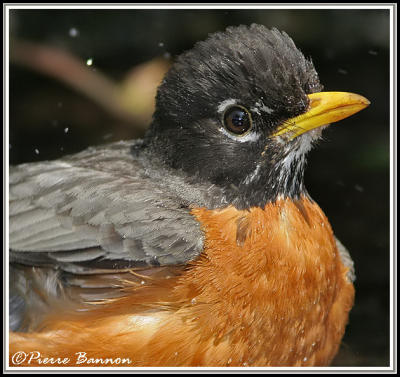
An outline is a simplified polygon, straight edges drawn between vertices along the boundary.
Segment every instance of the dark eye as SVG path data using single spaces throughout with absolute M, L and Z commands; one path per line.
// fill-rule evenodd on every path
M 224 116 L 224 120 L 223 118 L 225 128 L 232 133 L 237 135 L 241 135 L 247 132 L 251 127 L 251 118 L 250 114 L 244 107 L 238 106 L 232 106 L 225 111 Z

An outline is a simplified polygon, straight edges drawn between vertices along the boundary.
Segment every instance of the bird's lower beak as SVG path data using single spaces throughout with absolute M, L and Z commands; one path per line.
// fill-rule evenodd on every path
M 369 105 L 371 103 L 364 97 L 353 93 L 341 92 L 320 92 L 308 95 L 310 102 L 309 109 L 304 113 L 294 118 L 290 119 L 283 124 L 273 136 L 278 136 L 288 133 L 292 139 L 315 128 L 344 119 L 360 111 Z

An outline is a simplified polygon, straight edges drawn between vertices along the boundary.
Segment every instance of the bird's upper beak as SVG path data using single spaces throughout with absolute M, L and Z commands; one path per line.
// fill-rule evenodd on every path
M 289 133 L 291 139 L 296 137 L 315 128 L 335 122 L 348 117 L 360 111 L 371 103 L 364 97 L 353 93 L 341 92 L 320 92 L 308 95 L 310 102 L 308 110 L 304 113 L 285 122 L 282 125 L 273 136 L 277 136 Z

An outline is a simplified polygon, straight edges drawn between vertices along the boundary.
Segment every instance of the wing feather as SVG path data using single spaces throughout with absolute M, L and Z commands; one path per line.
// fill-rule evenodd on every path
M 183 264 L 196 257 L 201 253 L 203 245 L 203 235 L 199 225 L 176 194 L 170 192 L 146 175 L 140 161 L 130 153 L 130 143 L 124 142 L 98 148 L 91 148 L 79 154 L 59 160 L 20 165 L 10 169 L 10 247 L 17 261 L 19 253 L 30 252 L 32 259 L 31 264 L 36 265 L 33 256 L 37 253 L 47 252 L 50 257 L 54 253 L 71 251 L 71 255 L 67 258 L 70 263 L 83 261 L 79 254 L 86 249 L 98 248 L 93 259 L 94 269 L 109 260 L 125 260 L 130 268 L 137 262 L 140 267 L 143 263 L 154 264 Z M 83 259 L 88 262 L 88 253 Z M 118 168 L 111 168 L 114 162 Z M 52 257 L 56 264 L 58 257 Z

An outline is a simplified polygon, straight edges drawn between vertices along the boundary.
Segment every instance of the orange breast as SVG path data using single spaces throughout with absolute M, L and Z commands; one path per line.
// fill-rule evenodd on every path
M 327 365 L 336 353 L 341 340 L 353 301 L 354 288 L 346 279 L 347 268 L 342 264 L 329 222 L 317 204 L 305 198 L 300 201 L 281 200 L 274 204 L 268 204 L 265 209 L 253 208 L 248 211 L 239 211 L 231 207 L 221 211 L 194 210 L 195 214 L 201 223 L 206 224 L 207 242 L 204 257 L 198 264 L 203 266 L 200 276 L 197 268 L 191 271 L 190 281 L 209 279 L 209 284 L 204 286 L 197 300 L 215 300 L 214 317 L 208 316 L 206 323 L 216 322 L 211 331 L 222 336 L 228 333 L 224 344 L 238 344 L 235 365 L 305 365 Z M 226 360 L 230 358 L 231 347 L 227 345 Z
M 11 350 L 39 350 L 43 356 L 68 356 L 74 361 L 76 352 L 87 350 L 92 357 L 110 358 L 125 357 L 132 361 L 131 366 L 300 366 L 327 365 L 336 353 L 341 340 L 353 301 L 354 291 L 352 284 L 346 280 L 346 268 L 341 262 L 329 222 L 316 203 L 305 198 L 297 202 L 281 200 L 262 209 L 238 210 L 232 207 L 221 210 L 193 209 L 192 213 L 202 225 L 206 236 L 205 249 L 200 258 L 190 263 L 180 276 L 146 288 L 136 289 L 127 297 L 113 302 L 98 311 L 95 318 L 92 313 L 70 321 L 55 322 L 39 333 L 11 336 Z

